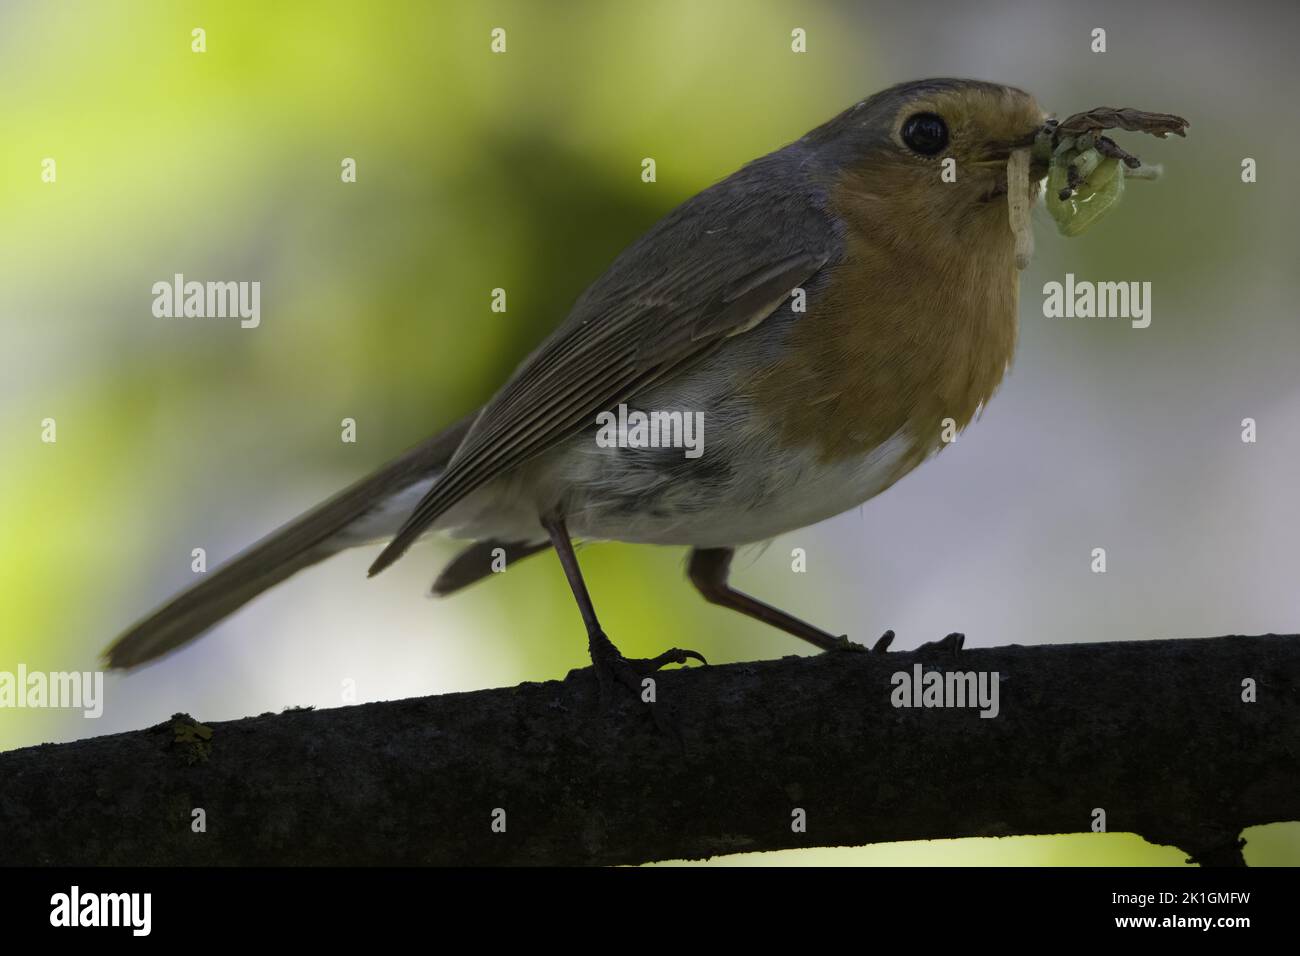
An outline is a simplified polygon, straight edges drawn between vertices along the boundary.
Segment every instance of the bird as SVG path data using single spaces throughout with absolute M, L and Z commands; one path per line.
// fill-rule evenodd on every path
M 386 541 L 368 573 L 379 574 L 427 534 L 442 533 L 472 542 L 435 578 L 433 593 L 446 596 L 490 575 L 495 558 L 511 563 L 553 549 L 561 563 L 587 633 L 589 654 L 603 687 L 628 685 L 669 664 L 706 660 L 699 652 L 675 648 L 649 659 L 627 659 L 603 630 L 577 560 L 573 541 L 608 540 L 690 548 L 686 577 L 706 600 L 777 627 L 823 651 L 862 650 L 845 635 L 825 631 L 729 585 L 734 551 L 855 509 L 915 469 L 970 423 L 995 393 L 1013 359 L 1016 344 L 1019 271 L 1007 193 L 1022 195 L 1047 174 L 1039 162 L 1009 182 L 1010 156 L 1031 144 L 1049 117 L 1030 93 L 982 80 L 935 78 L 897 84 L 860 101 L 791 143 L 753 161 L 677 206 L 631 245 L 579 296 L 565 318 L 480 408 L 253 545 L 127 630 L 104 652 L 108 667 L 130 669 L 181 648 L 266 589 L 342 550 Z M 701 421 L 700 452 L 596 441 L 599 416 L 616 408 Z

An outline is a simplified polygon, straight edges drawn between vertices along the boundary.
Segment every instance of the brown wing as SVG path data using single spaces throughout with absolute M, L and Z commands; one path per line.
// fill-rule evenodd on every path
M 437 518 L 467 494 L 592 423 L 596 413 L 634 395 L 731 336 L 749 330 L 777 309 L 795 287 L 803 285 L 830 259 L 835 243 L 830 225 L 807 195 L 788 188 L 773 194 L 761 160 L 685 203 L 624 253 L 578 301 L 567 321 L 526 361 L 486 407 L 443 474 L 369 570 L 372 576 L 394 562 Z

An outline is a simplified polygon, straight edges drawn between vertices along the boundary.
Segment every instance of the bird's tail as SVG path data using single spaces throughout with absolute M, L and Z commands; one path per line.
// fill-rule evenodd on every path
M 130 668 L 151 661 L 190 642 L 257 595 L 347 546 L 339 533 L 399 491 L 427 478 L 447 463 L 476 416 L 470 415 L 249 547 L 125 632 L 103 654 L 110 668 Z

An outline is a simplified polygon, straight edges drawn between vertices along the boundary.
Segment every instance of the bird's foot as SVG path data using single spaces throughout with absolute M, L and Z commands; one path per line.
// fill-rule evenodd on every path
M 865 646 L 849 639 L 847 635 L 840 635 L 834 639 L 834 644 L 825 648 L 825 653 L 841 653 L 845 652 L 854 653 L 866 653 L 869 649 Z
M 671 664 L 683 664 L 692 659 L 707 665 L 707 660 L 697 651 L 673 648 L 653 658 L 627 659 L 600 629 L 589 632 L 589 649 L 599 686 L 601 711 L 606 713 L 612 705 L 617 688 L 622 687 L 651 708 L 651 712 L 659 729 L 679 739 L 680 733 L 665 714 L 657 699 L 657 689 L 652 682 L 647 683 L 647 676 Z
M 965 635 L 958 632 L 952 632 L 942 639 L 925 643 L 916 649 L 918 652 L 956 654 L 962 650 L 964 643 Z M 887 629 L 871 648 L 871 653 L 883 653 L 887 651 L 895 638 L 895 632 Z
M 895 635 L 893 631 L 886 631 L 884 635 L 870 648 L 849 639 L 847 635 L 841 635 L 837 637 L 826 639 L 831 643 L 821 643 L 825 653 L 877 653 L 885 651 Z
M 965 634 L 958 632 L 954 632 L 939 640 L 928 642 L 917 648 L 917 652 L 937 653 L 955 656 L 963 649 Z

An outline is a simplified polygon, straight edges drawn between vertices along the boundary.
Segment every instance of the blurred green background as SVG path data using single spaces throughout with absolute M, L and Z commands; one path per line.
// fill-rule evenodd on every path
M 893 626 L 904 648 L 962 629 L 972 646 L 1297 630 L 1300 427 L 1293 192 L 1285 159 L 1295 153 L 1295 4 L 1142 4 L 730 2 L 6 3 L 0 6 L 0 311 L 5 346 L 0 351 L 0 669 L 89 669 L 116 633 L 192 579 L 190 549 L 206 547 L 210 566 L 483 401 L 623 246 L 684 198 L 887 84 L 930 75 L 972 76 L 1023 86 L 1060 115 L 1103 104 L 1176 111 L 1193 121 L 1188 141 L 1127 143 L 1168 170 L 1163 183 L 1135 185 L 1110 219 L 1067 244 L 1038 212 L 1038 255 L 1022 281 L 1022 349 L 1000 396 L 951 450 L 861 510 L 743 555 L 736 582 L 785 609 L 864 639 Z M 364 579 L 374 548 L 338 557 L 265 595 L 185 651 L 129 677 L 109 676 L 106 715 L 93 723 L 60 711 L 0 711 L 0 749 L 132 729 L 182 710 L 217 721 L 292 705 L 339 706 L 345 679 L 365 701 L 555 678 L 587 662 L 581 627 L 556 561 L 540 557 L 446 602 L 421 598 L 454 545 L 421 545 L 386 575 Z M 685 643 L 722 662 L 805 652 L 790 638 L 703 603 L 682 580 L 682 550 L 598 544 L 583 550 L 584 569 L 608 631 L 629 655 Z M 1180 864 L 1181 853 L 1113 834 L 929 843 L 732 857 L 719 863 Z M 1154 322 L 1043 319 L 1041 285 L 1070 271 L 1083 278 L 1153 282 Z M 262 282 L 262 324 L 153 318 L 151 285 L 180 271 L 189 278 Z M 1300 860 L 1300 824 L 1248 831 L 1251 864 Z M 808 549 L 809 574 L 790 574 L 790 548 Z M 1110 572 L 1089 573 L 1090 550 L 1107 547 Z M 1244 156 L 1259 161 L 1260 183 L 1239 182 Z M 1258 444 L 1238 440 L 1244 416 L 1259 420 Z M 1108 30 L 1108 52 L 1089 52 L 1092 28 Z M 343 417 L 358 421 L 356 444 L 338 440 Z M 507 29 L 507 53 L 489 51 L 492 28 Z M 494 287 L 508 290 L 508 313 L 489 310 Z M 356 158 L 357 183 L 340 182 L 342 158 Z M 58 443 L 40 441 L 43 418 L 57 419 Z M 656 159 L 658 182 L 641 182 L 641 158 Z M 807 30 L 807 54 L 791 53 L 792 29 Z M 40 181 L 45 157 L 57 160 L 57 183 Z M 206 30 L 206 53 L 191 52 L 193 28 Z

